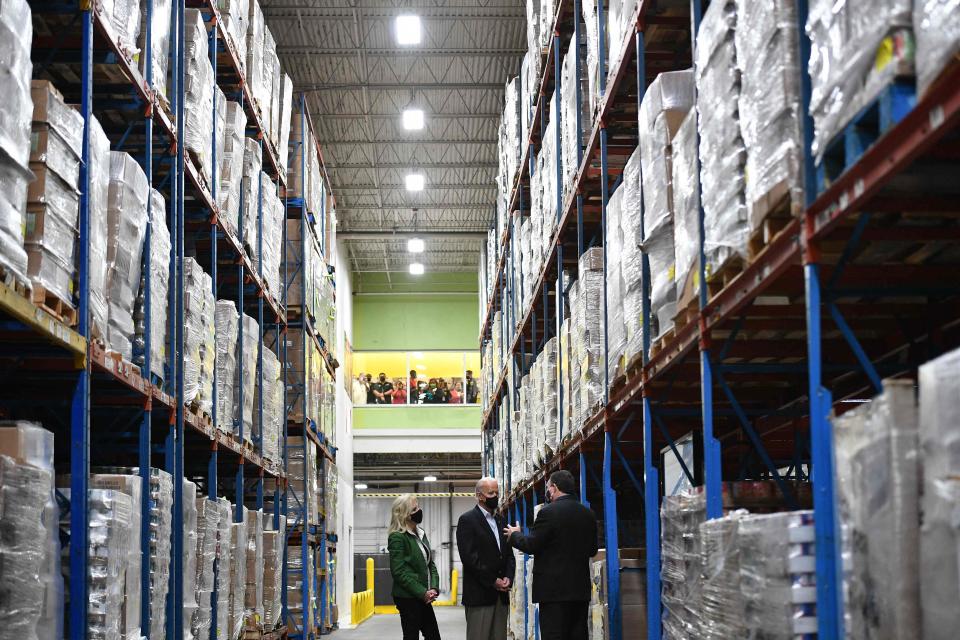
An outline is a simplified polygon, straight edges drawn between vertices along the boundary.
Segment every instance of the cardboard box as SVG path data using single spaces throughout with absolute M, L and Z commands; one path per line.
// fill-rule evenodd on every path
M 38 467 L 52 470 L 54 451 L 54 434 L 36 424 L 24 421 L 17 422 L 7 422 L 0 424 L 0 455 L 4 455 L 14 459 L 18 464 L 28 464 Z
M 46 124 L 42 123 L 34 123 L 31 135 L 30 163 L 32 168 L 35 163 L 43 164 L 56 173 L 73 189 L 77 189 L 79 184 L 80 157 L 73 151 L 59 133 Z
M 33 103 L 33 112 L 32 121 L 36 124 L 44 124 L 53 128 L 79 159 L 82 153 L 83 117 L 76 109 L 66 104 L 62 95 L 53 84 L 46 80 L 32 80 L 31 85 L 31 96 Z

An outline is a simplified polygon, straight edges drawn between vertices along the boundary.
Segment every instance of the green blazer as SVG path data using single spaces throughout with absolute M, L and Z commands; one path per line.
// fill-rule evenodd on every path
M 393 582 L 392 597 L 421 599 L 430 588 L 439 591 L 439 575 L 435 565 L 427 538 L 424 533 L 423 541 L 427 548 L 428 554 L 426 562 L 419 543 L 413 535 L 407 532 L 393 532 L 388 535 L 388 549 L 390 557 L 390 565 Z

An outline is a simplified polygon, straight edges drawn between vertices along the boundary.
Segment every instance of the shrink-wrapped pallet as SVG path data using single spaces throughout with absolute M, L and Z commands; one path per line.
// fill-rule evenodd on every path
M 588 105 L 591 122 L 598 109 L 602 95 L 600 88 L 600 66 L 599 19 L 597 9 L 597 0 L 584 0 L 581 4 L 581 10 L 584 23 L 583 27 L 586 35 L 586 43 L 585 74 L 583 65 L 580 71 L 587 77 L 588 91 L 583 97 L 584 103 Z
M 89 247 L 89 303 L 91 318 L 91 335 L 95 338 L 103 339 L 107 336 L 108 314 L 106 291 L 108 264 L 107 252 L 108 234 L 108 206 L 110 182 L 110 142 L 97 119 L 93 116 L 88 120 L 89 136 L 90 189 L 88 199 L 89 231 L 88 235 Z
M 640 108 L 640 146 L 644 201 L 643 234 L 635 236 L 638 242 L 642 239 L 643 248 L 649 260 L 650 272 L 651 321 L 653 336 L 660 336 L 672 327 L 676 309 L 673 194 L 672 189 L 672 155 L 671 140 L 694 103 L 694 81 L 692 71 L 677 71 L 659 74 L 645 93 Z
M 948 67 L 960 51 L 960 2 L 956 0 L 913 0 L 913 27 L 916 39 L 916 65 L 918 89 L 922 93 L 934 83 L 941 71 Z
M 531 72 L 533 77 L 538 77 L 540 73 L 541 58 L 540 53 L 541 28 L 540 13 L 541 0 L 526 0 L 526 30 L 527 54 L 530 58 L 532 66 Z
M 923 640 L 945 640 L 953 637 L 960 624 L 960 610 L 955 604 L 960 601 L 960 528 L 957 517 L 960 512 L 960 407 L 956 399 L 960 396 L 960 350 L 955 350 L 921 366 L 919 372 L 919 434 L 922 465 L 922 493 L 921 510 L 923 518 L 920 534 L 920 594 Z
M 0 598 L 4 605 L 0 610 L 0 637 L 12 639 L 62 638 L 63 582 L 60 569 L 59 509 L 54 496 L 54 435 L 33 422 L 0 422 L 0 586 Z
M 839 519 L 843 531 L 846 623 L 847 637 L 852 640 L 908 638 L 920 626 L 918 569 L 919 565 L 919 452 L 917 411 L 913 381 L 885 380 L 883 394 L 833 420 Z
M 570 45 L 563 59 L 561 71 L 561 143 L 562 151 L 561 156 L 563 171 L 563 185 L 570 185 L 572 178 L 579 169 L 579 152 L 584 143 L 584 139 L 591 127 L 591 113 L 587 98 L 589 89 L 587 75 L 581 73 L 579 88 L 577 82 L 576 41 L 572 39 Z M 581 35 L 580 50 L 580 61 L 586 60 L 585 36 Z M 579 134 L 577 119 L 579 115 Z M 578 103 L 578 93 L 581 99 Z
M 665 495 L 660 509 L 662 526 L 661 533 L 661 586 L 663 609 L 662 617 L 663 639 L 668 640 L 684 640 L 698 637 L 700 622 L 701 598 L 701 545 L 700 526 L 705 520 L 705 499 L 702 491 L 692 491 L 675 495 Z
M 286 530 L 284 521 L 280 520 L 280 530 L 275 529 L 272 514 L 265 513 L 263 517 L 264 524 L 263 543 L 264 591 L 264 629 L 273 629 L 280 621 L 281 611 L 283 551 L 286 540 L 285 534 Z
M 289 619 L 287 625 L 289 629 L 294 625 L 302 625 L 307 628 L 312 628 L 317 622 L 315 618 L 314 594 L 314 547 L 287 546 L 287 569 L 288 573 L 287 588 L 287 614 Z
M 106 296 L 108 311 L 108 328 L 107 343 L 108 349 L 118 352 L 128 361 L 132 361 L 135 330 L 133 318 L 134 305 L 140 282 L 142 252 L 147 223 L 147 201 L 150 193 L 147 178 L 139 164 L 131 155 L 124 152 L 110 152 L 110 178 L 107 214 L 108 221 Z
M 132 529 L 132 520 L 135 508 L 129 495 L 116 490 L 90 489 L 88 493 L 88 573 L 87 588 L 88 592 L 86 637 L 91 640 L 122 640 L 121 623 L 124 603 L 126 552 Z
M 288 167 L 290 131 L 294 100 L 293 93 L 293 84 L 289 75 L 283 73 L 280 85 L 279 124 L 277 147 L 281 172 L 286 172 Z
M 217 4 L 223 29 L 232 45 L 236 54 L 241 73 L 246 74 L 247 44 L 246 35 L 250 9 L 249 4 L 250 0 L 217 0 Z
M 674 232 L 676 297 L 680 306 L 685 307 L 698 293 L 699 236 L 700 185 L 699 180 L 697 149 L 697 115 L 695 110 L 690 110 L 674 137 L 672 148 L 673 153 L 671 170 L 674 208 Z
M 246 562 L 244 600 L 244 615 L 263 617 L 263 510 L 249 510 L 245 512 L 246 532 Z
M 185 405 L 199 408 L 204 414 L 210 414 L 212 406 L 212 379 L 215 344 L 213 340 L 216 305 L 212 292 L 212 279 L 192 257 L 186 257 L 184 263 L 184 328 L 184 352 L 183 356 Z
M 270 53 L 269 64 L 269 84 L 271 93 L 270 122 L 270 138 L 274 149 L 278 150 L 280 139 L 280 131 L 282 115 L 280 110 L 283 93 L 283 76 L 275 42 L 271 42 L 268 51 Z M 265 57 L 265 66 L 268 61 Z
M 184 141 L 186 150 L 191 153 L 208 188 L 212 185 L 212 117 L 216 96 L 213 69 L 209 59 L 207 34 L 202 12 L 198 9 L 186 9 L 184 13 L 185 29 L 184 48 L 185 52 L 184 107 Z
M 218 429 L 226 433 L 232 433 L 236 416 L 235 409 L 237 346 L 240 317 L 233 301 L 218 300 L 216 304 L 215 320 L 216 336 L 216 366 L 218 395 L 217 400 L 216 425 Z
M 722 518 L 704 521 L 700 526 L 700 539 L 703 577 L 700 633 L 698 637 L 708 640 L 725 640 L 748 637 L 745 619 L 745 604 L 740 586 L 741 580 L 741 546 L 738 539 L 738 530 L 741 519 L 749 514 L 745 511 L 738 511 Z
M 134 362 L 142 367 L 145 366 L 146 330 L 148 322 L 150 333 L 150 363 L 151 373 L 162 379 L 165 378 L 167 331 L 167 322 L 169 310 L 169 285 L 171 240 L 166 221 L 166 203 L 161 193 L 154 189 L 150 190 L 150 216 L 151 222 L 149 230 L 150 278 L 149 286 L 150 298 L 149 318 L 146 309 L 146 293 L 147 283 L 145 275 L 141 276 L 139 293 L 134 316 L 136 328 L 134 347 Z
M 270 460 L 280 462 L 279 452 L 280 448 L 280 422 L 279 417 L 281 409 L 282 398 L 278 391 L 282 394 L 280 362 L 273 350 L 268 348 L 263 348 L 263 358 L 262 375 L 257 377 L 254 404 L 258 409 L 254 411 L 253 432 L 254 439 L 261 439 L 263 456 Z M 262 402 L 262 425 L 261 420 L 260 402 Z
M 604 245 L 607 255 L 607 268 L 605 272 L 606 291 L 607 354 L 606 363 L 608 379 L 612 382 L 623 357 L 626 345 L 626 325 L 624 315 L 624 283 L 622 274 L 623 256 L 622 245 L 635 241 L 633 234 L 624 235 L 622 224 L 622 207 L 624 191 L 624 185 L 622 185 L 611 195 L 607 203 L 604 234 Z
M 147 32 L 146 22 L 147 18 L 146 3 L 144 3 L 140 18 L 140 29 L 138 46 L 141 51 L 139 58 L 139 68 L 145 82 L 152 80 L 152 84 L 157 96 L 165 107 L 171 103 L 167 94 L 170 45 L 172 41 L 171 34 L 172 0 L 152 0 L 151 39 L 150 53 L 151 51 L 150 70 L 153 76 L 148 79 L 147 54 L 145 41 Z
M 101 0 L 100 5 L 100 11 L 122 51 L 132 60 L 139 57 L 140 51 L 137 46 L 139 41 L 140 23 L 140 0 Z
M 231 527 L 235 516 L 235 508 L 229 500 L 221 497 L 216 502 L 216 509 L 219 516 L 216 535 L 216 555 L 217 569 L 215 577 L 216 591 L 218 595 L 217 618 L 216 623 L 217 633 L 216 640 L 231 640 L 228 635 L 230 614 L 230 602 L 229 598 L 232 572 Z
M 24 216 L 27 199 L 27 186 L 31 179 L 27 166 L 30 153 L 31 116 L 33 109 L 30 92 L 32 28 L 31 9 L 25 0 L 11 0 L 0 5 L 0 93 L 5 97 L 0 110 L 0 267 L 20 282 L 27 282 L 27 256 L 24 250 Z
M 697 108 L 700 139 L 699 145 L 701 192 L 704 214 L 704 245 L 709 273 L 716 273 L 729 259 L 746 255 L 749 233 L 745 200 L 745 181 L 744 170 L 746 159 L 739 119 L 740 75 L 734 42 L 734 32 L 737 22 L 736 6 L 731 0 L 722 0 L 709 5 L 697 36 L 696 57 Z
M 247 524 L 249 520 L 247 508 L 242 507 L 243 519 L 230 525 L 230 547 L 231 561 L 229 569 L 230 579 L 229 602 L 228 638 L 235 638 L 242 632 L 245 609 L 245 599 L 247 580 L 248 529 Z
M 809 75 L 811 80 L 810 113 L 814 121 L 813 153 L 819 161 L 829 144 L 861 109 L 871 103 L 894 78 L 901 75 L 914 75 L 914 48 L 911 24 L 913 2 L 909 0 L 814 0 L 809 3 L 806 31 L 810 41 Z M 943 25 L 938 22 L 934 28 L 941 29 Z
M 194 639 L 203 640 L 209 639 L 212 622 L 212 597 L 215 585 L 214 563 L 217 555 L 218 538 L 221 510 L 217 501 L 201 496 L 195 500 L 197 524 L 195 598 L 198 605 L 190 621 L 190 629 Z
M 245 314 L 241 314 L 240 335 L 237 342 L 237 362 L 234 392 L 234 414 L 235 418 L 234 434 L 240 438 L 241 419 L 243 440 L 252 444 L 254 396 L 258 370 L 257 361 L 258 350 L 261 345 L 260 329 L 257 321 Z
M 798 211 L 804 202 L 803 189 L 803 146 L 801 129 L 799 36 L 796 0 L 737 0 L 738 21 L 750 27 L 735 30 L 736 59 L 743 61 L 739 109 L 741 130 L 747 155 L 745 193 L 751 231 L 759 228 L 764 218 L 786 197 L 793 206 L 792 211 Z
M 196 590 L 197 582 L 197 564 L 198 558 L 197 539 L 198 513 L 196 501 L 197 493 L 197 485 L 189 480 L 183 479 L 183 508 L 182 512 L 183 528 L 183 574 L 181 583 L 183 608 L 182 613 L 183 636 L 184 640 L 196 640 L 192 632 L 193 620 L 199 609 Z
M 256 267 L 257 255 L 258 221 L 261 214 L 261 184 L 272 184 L 269 179 L 262 171 L 262 158 L 260 142 L 251 138 L 245 138 L 244 143 L 243 168 L 241 187 L 241 207 L 239 225 L 240 238 L 246 252 Z
M 173 514 L 173 479 L 170 473 L 160 469 L 151 468 L 149 482 L 151 506 L 150 531 L 151 541 L 150 572 L 150 595 L 151 629 L 165 629 L 167 596 L 169 591 L 170 571 L 172 552 Z
M 624 349 L 624 361 L 628 364 L 641 351 L 643 344 L 642 304 L 643 300 L 643 264 L 640 246 L 636 238 L 636 231 L 640 225 L 640 216 L 642 203 L 641 174 L 641 158 L 639 148 L 632 153 L 623 170 L 622 184 L 619 190 L 622 191 L 620 224 L 622 237 L 626 238 L 621 247 L 622 258 L 619 262 L 624 291 L 623 295 Z
M 261 172 L 262 190 L 261 219 L 258 232 L 262 234 L 261 246 L 262 252 L 254 245 L 254 255 L 255 266 L 262 275 L 266 283 L 268 291 L 273 297 L 277 298 L 281 295 L 280 280 L 281 255 L 283 251 L 283 230 L 285 214 L 284 203 L 277 195 L 277 190 L 276 186 L 265 173 Z M 255 258 L 260 256 L 260 262 Z
M 596 247 L 587 250 L 579 260 L 578 297 L 578 306 L 572 312 L 571 338 L 572 342 L 579 345 L 578 353 L 579 363 L 579 424 L 573 425 L 578 428 L 592 415 L 596 406 L 602 401 L 604 377 L 603 326 L 604 321 L 603 314 L 596 311 L 603 308 L 603 249 Z
M 264 81 L 263 66 L 265 42 L 265 32 L 266 28 L 263 14 L 259 0 L 249 0 L 249 6 L 246 36 L 246 61 L 247 81 L 256 107 L 262 114 L 264 107 L 264 96 L 263 85 Z
M 238 236 L 240 231 L 240 210 L 241 184 L 243 175 L 245 147 L 245 132 L 247 124 L 247 118 L 243 108 L 238 102 L 226 101 L 224 111 L 224 129 L 223 152 L 219 168 L 219 184 L 217 199 L 220 210 L 220 218 L 226 227 L 234 236 Z

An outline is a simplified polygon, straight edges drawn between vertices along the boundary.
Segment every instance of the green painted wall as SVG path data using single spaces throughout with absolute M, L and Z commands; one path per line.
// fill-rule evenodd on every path
M 439 273 L 421 276 L 412 284 L 398 277 L 405 274 L 391 274 L 396 291 L 391 292 L 382 274 L 355 274 L 363 277 L 354 281 L 353 312 L 353 350 L 358 351 L 395 350 L 476 350 L 479 325 L 476 273 Z
M 478 429 L 481 417 L 481 406 L 447 407 L 414 406 L 408 407 L 401 406 L 393 407 L 360 407 L 353 408 L 353 429 L 414 429 L 418 428 L 441 429 Z

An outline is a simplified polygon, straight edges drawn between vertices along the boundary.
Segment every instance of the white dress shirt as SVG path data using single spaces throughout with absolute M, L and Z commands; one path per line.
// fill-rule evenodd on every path
M 487 523 L 495 537 L 497 544 L 499 550 L 501 546 L 500 534 L 497 523 L 494 516 L 488 511 L 484 507 L 479 507 L 481 510 L 485 518 Z

